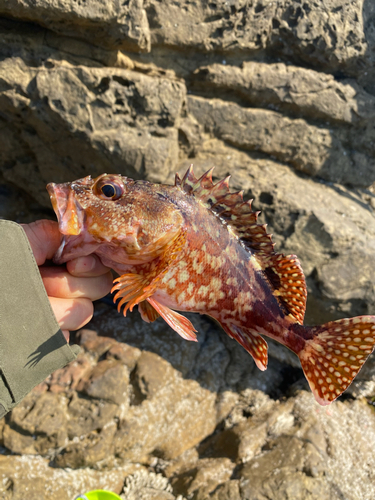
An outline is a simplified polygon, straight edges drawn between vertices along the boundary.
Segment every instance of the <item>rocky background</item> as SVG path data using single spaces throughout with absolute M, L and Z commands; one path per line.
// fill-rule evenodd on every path
M 198 175 L 215 165 L 214 180 L 232 174 L 232 189 L 243 189 L 272 231 L 279 251 L 298 254 L 306 275 L 309 293 L 306 323 L 311 324 L 375 311 L 375 7 L 372 0 L 223 0 L 208 2 L 181 0 L 65 0 L 0 0 L 0 216 L 22 222 L 54 217 L 45 188 L 48 182 L 61 182 L 106 172 L 171 184 L 175 171 L 183 172 L 192 162 Z M 199 344 L 185 342 L 161 321 L 146 325 L 136 312 L 123 319 L 109 304 L 100 302 L 90 326 L 75 335 L 83 350 L 76 361 L 41 384 L 0 424 L 0 497 L 6 500 L 36 499 L 67 500 L 89 489 L 106 488 L 122 494 L 125 499 L 164 500 L 371 500 L 375 485 L 375 361 L 371 358 L 345 396 L 325 410 L 314 403 L 295 356 L 270 342 L 269 370 L 260 373 L 246 352 L 205 317 L 190 316 L 199 332 Z

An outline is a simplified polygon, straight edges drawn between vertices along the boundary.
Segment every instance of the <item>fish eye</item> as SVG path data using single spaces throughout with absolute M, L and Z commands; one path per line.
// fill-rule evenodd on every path
M 106 183 L 100 187 L 100 192 L 103 198 L 107 199 L 116 200 L 121 197 L 123 193 L 123 189 L 118 185 L 114 183 Z
M 115 176 L 106 176 L 99 179 L 98 180 L 93 187 L 94 193 L 99 197 L 105 200 L 112 200 L 114 201 L 118 199 L 123 195 L 124 191 L 124 186 L 122 182 L 121 183 L 111 177 Z
M 101 191 L 104 196 L 108 198 L 112 198 L 115 196 L 116 192 L 115 188 L 113 185 L 109 184 L 106 184 L 101 187 Z

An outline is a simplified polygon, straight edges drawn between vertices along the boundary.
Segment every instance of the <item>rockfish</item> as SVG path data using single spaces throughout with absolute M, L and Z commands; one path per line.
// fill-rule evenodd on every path
M 292 350 L 299 358 L 305 375 L 316 399 L 322 406 L 331 403 L 346 390 L 374 348 L 375 340 L 375 316 L 365 316 L 329 322 L 321 326 L 303 326 L 307 295 L 304 274 L 296 256 L 277 253 L 265 226 L 257 223 L 258 212 L 252 211 L 251 201 L 243 201 L 243 192 L 229 192 L 229 177 L 213 185 L 211 169 L 197 180 L 191 166 L 181 180 L 177 173 L 174 186 L 155 184 L 118 175 L 102 175 L 93 180 L 90 175 L 74 182 L 47 186 L 58 219 L 62 242 L 53 260 L 60 265 L 72 258 L 96 253 L 104 263 L 121 275 L 114 281 L 115 301 L 119 300 L 118 311 L 124 305 L 123 314 L 137 306 L 144 321 L 152 322 L 160 316 L 184 339 L 196 341 L 195 329 L 189 320 L 175 311 L 187 311 L 207 314 L 219 322 L 225 332 L 240 343 L 253 358 L 258 368 L 265 371 L 268 359 L 267 344 L 262 335 L 270 337 Z

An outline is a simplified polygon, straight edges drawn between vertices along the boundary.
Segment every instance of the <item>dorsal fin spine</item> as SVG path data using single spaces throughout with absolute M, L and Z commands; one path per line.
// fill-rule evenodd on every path
M 180 177 L 178 173 L 176 173 L 175 176 L 175 186 L 181 186 L 181 184 L 182 182 Z
M 193 170 L 193 164 L 191 164 L 185 174 L 181 182 L 181 185 L 186 192 L 191 192 L 198 179 L 195 176 Z

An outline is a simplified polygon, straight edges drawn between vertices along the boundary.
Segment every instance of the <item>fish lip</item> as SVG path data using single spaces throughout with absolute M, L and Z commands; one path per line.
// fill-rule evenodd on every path
M 63 235 L 70 236 L 76 236 L 80 234 L 84 228 L 84 211 L 82 207 L 76 199 L 74 191 L 69 183 L 61 184 L 49 183 L 47 186 L 47 190 L 49 194 L 52 205 L 57 217 L 59 226 L 59 230 Z
M 47 186 L 47 190 L 49 194 L 52 205 L 58 220 L 59 230 L 61 234 L 61 242 L 53 258 L 53 262 L 56 264 L 61 264 L 65 262 L 64 252 L 68 244 L 68 242 L 80 236 L 84 228 L 84 220 L 85 216 L 84 211 L 74 195 L 75 194 L 69 183 L 61 184 L 49 183 Z

